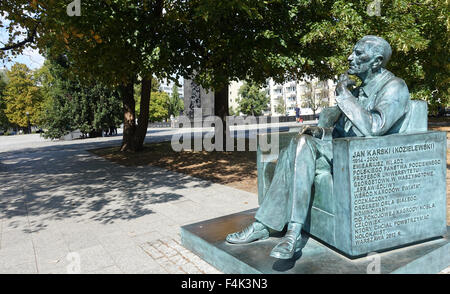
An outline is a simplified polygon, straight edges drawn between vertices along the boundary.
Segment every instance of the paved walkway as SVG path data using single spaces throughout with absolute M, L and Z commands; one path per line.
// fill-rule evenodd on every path
M 217 270 L 180 245 L 179 226 L 257 207 L 257 195 L 152 166 L 138 167 L 123 167 L 93 155 L 86 150 L 120 143 L 121 137 L 102 138 L 63 142 L 36 141 L 24 136 L 18 146 L 20 138 L 15 137 L 15 151 L 4 141 L 0 156 L 0 273 L 65 273 L 70 272 L 93 273 L 218 273 Z M 167 139 L 167 130 L 153 130 L 147 141 Z

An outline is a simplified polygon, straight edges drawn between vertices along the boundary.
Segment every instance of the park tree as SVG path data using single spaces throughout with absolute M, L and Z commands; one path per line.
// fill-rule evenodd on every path
M 98 84 L 88 87 L 75 81 L 71 81 L 71 83 L 58 90 L 59 94 L 51 97 L 51 99 L 46 101 L 45 108 L 42 120 L 42 126 L 47 129 L 43 136 L 54 139 L 59 138 L 70 132 L 79 129 L 85 136 L 94 137 L 101 136 L 103 131 L 108 130 L 112 127 L 116 127 L 120 125 L 122 113 L 121 104 L 118 95 L 115 91 L 109 89 L 105 86 Z
M 153 92 L 152 95 L 153 98 L 150 103 L 149 110 L 150 118 L 148 119 L 152 122 L 159 122 L 169 117 L 168 107 L 167 106 L 170 98 L 168 94 L 164 92 Z
M 283 97 L 280 97 L 276 99 L 277 103 L 275 107 L 275 112 L 280 114 L 285 115 L 286 111 L 286 104 Z
M 305 82 L 306 87 L 306 91 L 304 93 L 301 98 L 301 106 L 305 108 L 310 108 L 313 112 L 314 117 L 318 109 L 328 106 L 328 104 L 325 100 L 328 95 L 328 88 L 326 82 L 320 81 L 316 79 L 313 79 Z
M 50 138 L 59 138 L 71 131 L 79 129 L 83 133 L 92 137 L 101 136 L 103 130 L 107 130 L 120 124 L 122 111 L 121 102 L 117 92 L 100 83 L 94 83 L 88 86 L 76 79 L 66 75 L 68 63 L 61 59 L 59 63 L 46 61 L 44 65 L 39 71 L 39 79 L 41 86 L 41 91 L 45 99 L 42 115 L 42 126 L 47 129 L 43 136 Z
M 224 127 L 224 140 L 229 136 L 225 118 L 229 114 L 228 95 L 228 86 L 230 82 L 240 80 L 262 85 L 270 77 L 279 82 L 285 80 L 289 75 L 304 71 L 301 58 L 304 46 L 298 46 L 301 32 L 303 15 L 293 15 L 291 7 L 296 1 L 222 1 L 205 0 L 201 1 L 188 1 L 185 5 L 181 0 L 179 12 L 190 17 L 179 18 L 184 22 L 183 26 L 188 33 L 185 40 L 194 45 L 187 48 L 179 56 L 189 56 L 188 60 L 195 60 L 190 64 L 195 70 L 194 80 L 205 88 L 214 90 L 215 95 L 214 114 L 222 119 Z
M 261 91 L 257 85 L 244 82 L 242 86 L 239 88 L 238 95 L 241 97 L 238 101 L 239 107 L 238 111 L 246 115 L 258 116 L 262 115 L 263 111 L 267 110 L 270 99 L 268 95 L 267 95 L 265 91 Z
M 6 80 L 6 74 L 4 71 L 0 71 L 0 130 L 5 130 L 9 127 L 9 122 L 4 111 L 6 107 L 6 102 L 4 98 L 4 91 L 6 87 L 7 83 Z
M 184 104 L 183 100 L 179 97 L 178 88 L 178 87 L 175 83 L 172 88 L 172 93 L 169 98 L 167 104 L 168 110 L 168 114 L 169 118 L 172 114 L 175 117 L 179 116 L 181 111 L 184 109 Z
M 21 128 L 26 128 L 28 124 L 35 125 L 39 124 L 41 115 L 43 98 L 35 80 L 34 73 L 25 64 L 15 63 L 7 73 L 8 82 L 3 92 L 3 97 L 5 106 L 4 113 L 10 123 Z

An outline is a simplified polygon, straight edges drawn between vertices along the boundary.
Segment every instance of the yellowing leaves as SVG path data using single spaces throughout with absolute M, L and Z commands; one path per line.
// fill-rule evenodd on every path
M 99 44 L 103 42 L 100 36 L 97 34 L 92 30 L 90 30 L 90 32 L 95 41 Z
M 80 38 L 81 39 L 84 35 L 84 34 L 77 32 L 79 31 L 75 28 L 71 28 L 72 35 L 78 37 L 76 38 Z
M 27 112 L 29 113 L 31 122 L 37 122 L 42 101 L 42 96 L 38 87 L 37 87 L 33 78 L 33 73 L 25 64 L 15 63 L 7 73 L 9 81 L 4 92 L 4 96 L 6 103 L 5 115 L 11 123 L 16 124 L 22 127 L 27 126 Z
M 99 35 L 94 35 L 93 37 L 97 43 L 100 43 L 98 44 L 102 43 L 102 40 Z

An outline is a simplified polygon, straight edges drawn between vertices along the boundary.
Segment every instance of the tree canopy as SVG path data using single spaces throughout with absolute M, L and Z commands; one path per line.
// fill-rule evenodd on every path
M 387 0 L 379 1 L 380 7 L 379 13 L 370 13 L 369 6 L 374 1 L 356 0 L 332 0 L 310 1 L 301 0 L 271 1 L 227 1 L 201 0 L 187 1 L 184 5 L 188 7 L 180 12 L 189 11 L 189 17 L 181 18 L 191 37 L 188 41 L 197 47 L 187 46 L 185 51 L 193 50 L 203 58 L 193 58 L 198 81 L 203 85 L 219 86 L 226 85 L 228 81 L 248 79 L 262 84 L 267 77 L 273 77 L 276 82 L 281 82 L 288 77 L 299 80 L 309 75 L 324 79 L 332 78 L 348 69 L 347 59 L 355 43 L 365 35 L 377 35 L 386 39 L 393 47 L 393 56 L 387 68 L 406 81 L 414 98 L 428 99 L 431 112 L 436 103 L 448 105 L 449 101 L 448 85 L 450 80 L 448 55 L 449 47 L 450 7 L 447 0 Z M 189 57 L 189 51 L 184 54 Z
M 23 128 L 27 127 L 29 118 L 30 123 L 35 125 L 39 124 L 42 108 L 43 96 L 35 81 L 34 72 L 29 69 L 25 64 L 15 63 L 7 73 L 8 83 L 7 83 L 3 92 L 3 97 L 5 106 L 4 113 L 10 123 Z
M 6 102 L 4 98 L 4 91 L 6 87 L 6 76 L 5 74 L 2 70 L 0 73 L 0 130 L 5 130 L 9 126 L 9 122 L 4 111 L 6 107 Z
M 286 110 L 286 104 L 283 97 L 278 97 L 280 98 L 276 99 L 278 103 L 277 104 L 275 107 L 274 111 L 280 114 L 285 115 L 287 111 Z
M 175 83 L 172 88 L 172 93 L 169 98 L 167 104 L 168 110 L 168 114 L 169 118 L 172 114 L 175 117 L 179 116 L 181 111 L 184 109 L 184 104 L 183 100 L 179 97 L 178 88 L 178 87 Z
M 165 119 L 168 119 L 169 116 L 168 107 L 167 107 L 169 99 L 169 95 L 167 93 L 163 92 L 153 92 L 152 95 L 153 99 L 150 101 L 149 110 L 149 120 L 152 122 L 159 122 Z
M 87 86 L 76 79 L 66 76 L 64 67 L 54 62 L 46 62 L 44 66 L 39 70 L 39 76 L 41 83 L 42 92 L 45 98 L 41 122 L 42 127 L 47 129 L 43 136 L 50 138 L 59 138 L 71 131 L 78 129 L 85 134 L 89 134 L 90 137 L 101 136 L 102 130 L 107 130 L 111 127 L 116 127 L 120 125 L 122 109 L 120 100 L 116 91 L 112 90 L 99 82 Z
M 270 101 L 270 97 L 266 93 L 265 91 L 261 91 L 257 85 L 244 82 L 242 86 L 239 89 L 238 93 L 240 97 L 238 101 L 239 107 L 238 111 L 246 115 L 258 116 L 262 115 L 263 111 L 268 110 L 268 105 Z
M 10 41 L 0 51 L 0 55 L 21 53 L 26 45 L 35 46 L 52 58 L 64 53 L 74 66 L 74 74 L 83 79 L 100 79 L 109 85 L 121 85 L 124 107 L 124 140 L 133 137 L 137 147 L 141 146 L 145 136 L 148 113 L 140 112 L 138 127 L 134 125 L 134 112 L 133 85 L 137 76 L 142 77 L 142 105 L 148 108 L 150 96 L 150 77 L 178 79 L 177 75 L 192 77 L 205 88 L 213 88 L 217 93 L 232 80 L 245 80 L 262 83 L 271 76 L 278 83 L 288 78 L 301 79 L 307 74 L 322 79 L 333 78 L 347 69 L 347 59 L 355 42 L 365 35 L 370 34 L 384 37 L 393 47 L 393 56 L 388 68 L 407 82 L 413 97 L 427 99 L 433 112 L 434 105 L 447 105 L 449 98 L 448 86 L 449 78 L 449 8 L 447 0 L 380 0 L 380 10 L 378 14 L 368 13 L 368 5 L 374 1 L 358 0 L 273 0 L 261 1 L 239 0 L 227 1 L 205 0 L 144 1 L 138 0 L 81 0 L 81 16 L 71 17 L 66 14 L 67 0 L 3 0 L 0 4 L 0 11 L 4 18 L 9 21 Z M 229 107 L 215 107 L 226 114 Z M 222 102 L 227 104 L 225 95 Z

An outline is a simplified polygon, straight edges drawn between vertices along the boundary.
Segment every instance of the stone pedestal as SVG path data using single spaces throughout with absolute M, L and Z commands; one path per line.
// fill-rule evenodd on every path
M 335 225 L 334 242 L 330 244 L 352 256 L 356 256 L 367 253 L 404 245 L 434 237 L 441 236 L 446 233 L 446 149 L 447 141 L 445 132 L 426 132 L 415 134 L 393 135 L 371 138 L 345 138 L 333 140 L 333 188 Z M 311 215 L 311 230 L 314 220 Z
M 377 254 L 381 273 L 436 273 L 450 266 L 450 230 L 446 223 L 446 153 L 447 141 L 445 132 L 422 132 L 413 134 L 398 134 L 379 137 L 358 137 L 333 139 L 333 171 L 324 170 L 316 175 L 310 209 L 303 230 L 302 251 L 292 260 L 278 260 L 269 256 L 270 252 L 284 234 L 272 235 L 269 239 L 248 244 L 235 245 L 225 242 L 227 234 L 240 231 L 254 221 L 255 210 L 240 213 L 181 227 L 182 242 L 185 246 L 225 273 L 366 273 L 372 261 L 377 262 L 370 255 Z M 272 154 L 262 152 L 258 149 L 257 157 L 258 167 L 258 191 L 260 204 L 264 200 L 265 194 L 271 183 L 277 158 Z M 281 150 L 294 137 L 295 133 L 280 133 L 279 141 Z
M 224 273 L 235 274 L 250 274 L 259 273 L 270 274 L 279 273 L 302 274 L 338 274 L 395 273 L 405 274 L 416 273 L 437 273 L 450 266 L 450 226 L 443 237 L 380 253 L 376 256 L 372 255 L 355 259 L 350 259 L 303 231 L 302 235 L 303 239 L 301 252 L 289 260 L 279 260 L 269 256 L 271 250 L 277 243 L 282 233 L 265 240 L 243 245 L 228 244 L 225 240 L 226 235 L 239 230 L 253 222 L 255 210 L 251 210 L 181 227 L 182 245 Z
M 445 132 L 423 132 L 414 134 L 399 134 L 368 138 L 364 137 L 333 139 L 333 171 L 316 174 L 310 210 L 303 229 L 350 257 L 355 257 L 375 251 L 386 250 L 435 237 L 442 236 L 446 231 L 446 151 L 447 141 Z M 263 201 L 273 176 L 276 160 L 273 154 L 265 154 L 258 149 L 258 185 L 259 203 Z M 279 134 L 280 150 L 289 144 L 295 133 Z M 315 164 L 320 164 L 320 158 Z

